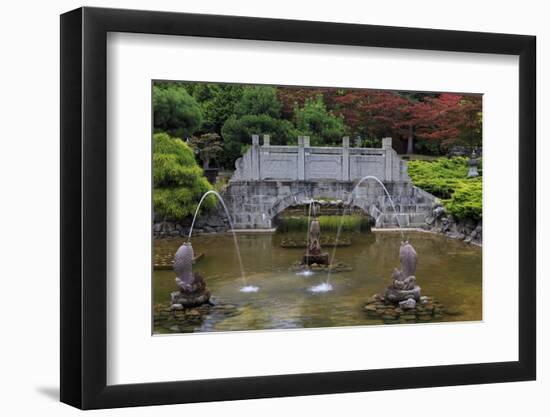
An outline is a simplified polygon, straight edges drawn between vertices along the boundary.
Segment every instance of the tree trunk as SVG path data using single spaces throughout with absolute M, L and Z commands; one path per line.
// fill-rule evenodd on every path
M 409 130 L 409 132 L 407 144 L 407 154 L 411 154 L 414 153 L 413 131 L 412 125 Z

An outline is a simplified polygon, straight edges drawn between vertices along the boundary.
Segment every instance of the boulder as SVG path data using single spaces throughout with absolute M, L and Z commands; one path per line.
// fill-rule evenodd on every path
M 415 286 L 413 290 L 400 290 L 392 288 L 388 288 L 385 293 L 385 299 L 392 302 L 396 303 L 408 299 L 413 299 L 418 302 L 420 299 L 421 288 L 419 286 Z
M 405 300 L 399 302 L 399 307 L 404 310 L 408 310 L 413 309 L 416 307 L 416 302 L 414 298 L 409 298 Z
M 437 206 L 433 211 L 433 217 L 436 219 L 440 218 L 445 212 L 445 209 L 441 206 Z

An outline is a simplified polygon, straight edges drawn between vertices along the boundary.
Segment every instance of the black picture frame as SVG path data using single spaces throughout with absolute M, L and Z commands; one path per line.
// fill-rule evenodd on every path
M 533 380 L 536 376 L 536 118 L 536 38 L 532 36 L 274 19 L 96 8 L 83 7 L 61 15 L 61 341 L 61 401 L 79 408 L 88 409 L 320 394 Z M 294 42 L 514 55 L 519 56 L 519 257 L 519 361 L 505 362 L 265 376 L 107 386 L 107 282 L 107 180 L 106 42 L 108 32 L 121 32 Z

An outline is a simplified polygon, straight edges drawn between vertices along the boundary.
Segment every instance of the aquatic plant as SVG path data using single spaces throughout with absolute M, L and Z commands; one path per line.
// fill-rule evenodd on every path
M 343 216 L 320 216 L 318 217 L 320 224 L 321 230 L 326 231 L 337 231 L 341 221 L 342 223 L 342 231 L 347 232 L 362 232 L 369 231 L 372 223 L 371 219 L 367 216 L 355 215 L 345 215 Z M 277 231 L 283 233 L 297 231 L 308 231 L 308 220 L 307 216 L 293 217 L 280 217 L 277 222 Z

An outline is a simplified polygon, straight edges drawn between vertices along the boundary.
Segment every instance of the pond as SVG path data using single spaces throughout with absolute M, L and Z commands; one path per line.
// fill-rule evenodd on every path
M 348 235 L 352 245 L 337 247 L 335 259 L 351 265 L 353 271 L 332 273 L 329 280 L 334 290 L 323 293 L 312 293 L 310 288 L 327 280 L 327 272 L 318 272 L 306 277 L 289 270 L 290 266 L 302 258 L 305 249 L 280 247 L 282 240 L 297 237 L 289 234 L 237 234 L 238 241 L 248 284 L 259 287 L 259 292 L 239 292 L 243 284 L 231 234 L 195 236 L 192 241 L 195 254 L 205 254 L 194 266 L 194 270 L 202 274 L 212 294 L 212 301 L 219 306 L 197 316 L 195 320 L 176 321 L 168 312 L 170 293 L 175 290 L 175 273 L 171 270 L 155 270 L 153 274 L 153 295 L 155 323 L 154 333 L 192 332 L 333 327 L 384 324 L 380 319 L 369 317 L 363 309 L 366 301 L 376 293 L 382 292 L 391 283 L 391 273 L 394 267 L 399 267 L 399 250 L 401 237 L 398 232 L 377 231 L 369 233 Z M 418 260 L 416 277 L 424 295 L 436 298 L 450 312 L 433 321 L 477 321 L 482 319 L 482 248 L 434 234 L 406 231 L 406 237 L 416 249 Z M 157 255 L 172 256 L 185 239 L 154 240 L 154 250 Z M 332 248 L 324 247 L 324 251 L 332 253 Z

